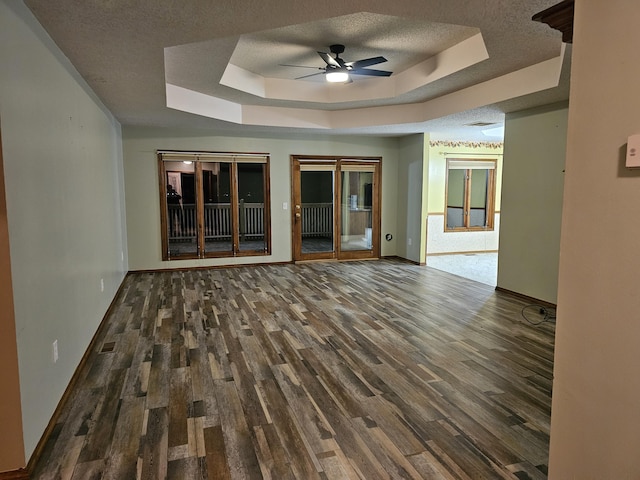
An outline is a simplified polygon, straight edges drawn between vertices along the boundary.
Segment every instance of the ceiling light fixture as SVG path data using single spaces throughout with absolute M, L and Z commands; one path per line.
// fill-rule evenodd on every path
M 326 80 L 331 83 L 343 83 L 348 81 L 349 80 L 349 76 L 346 72 L 340 71 L 336 71 L 332 72 L 328 72 L 325 76 L 326 76 Z
M 192 164 L 192 161 L 183 161 L 184 164 L 188 165 Z

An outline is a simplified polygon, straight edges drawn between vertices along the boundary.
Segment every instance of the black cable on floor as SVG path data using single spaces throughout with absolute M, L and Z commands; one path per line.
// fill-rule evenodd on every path
M 552 307 L 548 307 L 540 305 L 535 304 L 525 305 L 521 311 L 522 317 L 528 322 L 533 325 L 539 325 L 545 322 L 555 323 L 556 317 L 556 309 Z

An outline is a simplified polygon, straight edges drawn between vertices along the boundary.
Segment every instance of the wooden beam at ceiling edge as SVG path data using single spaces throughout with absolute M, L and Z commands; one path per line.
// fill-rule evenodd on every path
M 574 9 L 574 4 L 575 0 L 565 0 L 557 4 L 533 15 L 532 20 L 547 24 L 552 28 L 558 30 L 562 33 L 562 41 L 566 43 L 572 43 L 573 31 Z
M 20 469 L 19 470 L 4 472 L 0 472 L 0 480 L 29 480 L 29 475 L 26 469 Z

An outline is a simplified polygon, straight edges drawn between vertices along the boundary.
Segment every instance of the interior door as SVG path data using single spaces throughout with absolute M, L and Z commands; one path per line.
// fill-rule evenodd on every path
M 353 259 L 378 258 L 380 254 L 380 159 L 346 159 L 335 157 L 304 158 L 292 156 L 292 231 L 293 261 L 327 259 Z

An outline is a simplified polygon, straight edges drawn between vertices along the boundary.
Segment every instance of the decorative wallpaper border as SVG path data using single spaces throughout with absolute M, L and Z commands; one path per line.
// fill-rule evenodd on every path
M 475 148 L 479 148 L 502 149 L 505 143 L 502 142 L 484 142 L 462 141 L 452 141 L 438 140 L 434 140 L 429 142 L 430 147 L 441 147 L 454 148 L 458 147 Z

